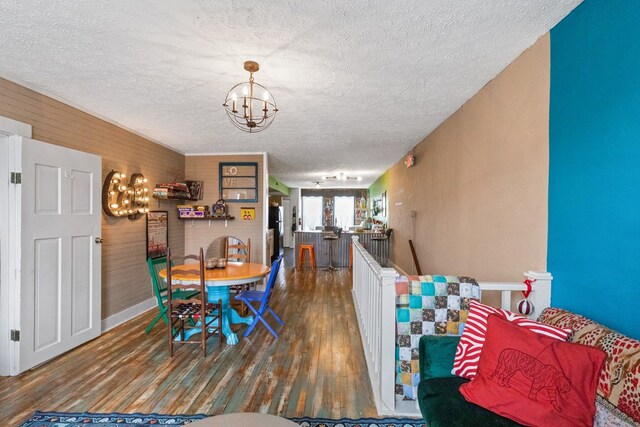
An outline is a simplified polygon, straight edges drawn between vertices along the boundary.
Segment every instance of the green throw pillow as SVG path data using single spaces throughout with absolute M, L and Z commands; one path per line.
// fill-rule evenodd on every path
M 421 337 L 419 344 L 420 370 L 420 376 L 421 380 L 429 378 L 442 378 L 456 376 L 451 373 L 455 356 L 457 346 L 461 336 L 451 336 L 445 335 L 441 336 L 433 335 L 426 335 Z

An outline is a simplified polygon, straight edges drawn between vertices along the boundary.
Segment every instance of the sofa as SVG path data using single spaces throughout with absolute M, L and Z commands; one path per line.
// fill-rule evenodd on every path
M 585 391 L 587 397 L 581 403 L 589 403 L 589 396 L 593 396 L 590 406 L 595 401 L 594 426 L 640 426 L 640 342 L 605 327 L 585 317 L 557 308 L 546 308 L 537 320 L 543 324 L 571 331 L 568 343 L 581 344 L 570 349 L 586 350 L 595 366 L 590 389 Z M 471 380 L 451 374 L 461 336 L 449 335 L 425 335 L 420 338 L 419 349 L 420 381 L 418 385 L 417 399 L 423 416 L 428 427 L 483 426 L 517 426 L 522 424 L 468 401 L 462 394 L 469 395 L 470 385 L 477 377 Z M 559 397 L 564 390 L 560 387 L 552 392 Z M 510 337 L 501 330 L 502 338 L 508 341 Z M 483 349 L 480 358 L 480 365 L 487 351 Z M 495 319 L 491 319 L 491 328 L 497 328 Z M 498 404 L 493 407 L 499 411 L 506 409 Z M 546 425 L 533 421 L 524 425 Z M 498 382 L 495 377 L 497 370 L 491 376 L 491 381 Z M 553 425 L 566 425 L 558 417 L 559 422 Z M 504 389 L 508 395 L 514 389 Z M 570 358 L 569 363 L 579 363 Z M 591 421 L 591 413 L 586 424 Z M 573 425 L 565 420 L 567 425 Z

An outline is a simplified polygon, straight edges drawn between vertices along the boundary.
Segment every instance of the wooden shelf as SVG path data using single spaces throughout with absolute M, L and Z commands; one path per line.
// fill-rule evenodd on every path
M 166 196 L 158 196 L 154 194 L 153 193 L 153 198 L 154 198 L 162 200 L 183 200 L 196 201 L 200 199 L 191 198 L 187 197 L 180 197 L 170 196 L 172 197 Z
M 216 221 L 225 220 L 233 220 L 236 218 L 232 216 L 219 217 L 209 216 L 205 216 L 203 217 L 179 217 L 179 219 L 188 220 L 212 220 Z

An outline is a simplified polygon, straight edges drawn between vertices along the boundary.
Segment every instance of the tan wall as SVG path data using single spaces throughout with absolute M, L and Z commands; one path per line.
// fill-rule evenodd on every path
M 138 171 L 148 177 L 150 189 L 156 183 L 170 180 L 169 168 L 184 172 L 184 156 L 116 126 L 53 99 L 0 78 L 0 115 L 32 125 L 34 139 L 102 156 L 103 164 L 103 178 L 113 169 L 121 170 L 129 175 Z M 112 315 L 152 297 L 152 289 L 146 263 L 146 224 L 144 216 L 135 220 L 107 217 L 103 212 L 102 223 L 102 236 L 104 240 L 102 255 L 102 319 Z M 150 205 L 151 210 L 169 210 L 169 238 L 171 246 L 182 251 L 184 246 L 184 225 L 178 220 L 174 202 L 160 201 L 152 198 Z
M 228 235 L 236 237 L 244 241 L 251 238 L 251 262 L 263 262 L 263 243 L 265 238 L 266 228 L 264 221 L 264 175 L 263 171 L 264 159 L 262 155 L 210 155 L 206 156 L 186 156 L 186 179 L 200 180 L 204 181 L 204 194 L 202 203 L 214 204 L 219 198 L 219 162 L 258 162 L 258 203 L 227 203 L 228 213 L 236 219 L 228 221 L 226 227 L 223 221 L 185 220 L 185 250 L 189 253 L 196 253 L 202 246 L 208 257 L 222 256 L 223 238 Z M 252 221 L 242 220 L 240 214 L 240 207 L 255 207 L 256 218 Z
M 530 269 L 546 270 L 547 226 L 548 149 L 550 41 L 547 34 L 504 70 L 415 148 L 416 166 L 407 170 L 402 161 L 393 166 L 382 180 L 387 185 L 390 226 L 395 229 L 392 244 L 392 260 L 407 272 L 412 272 L 412 260 L 407 240 L 413 238 L 423 273 L 468 275 L 481 280 L 521 280 L 523 272 Z M 416 211 L 415 232 L 410 213 Z

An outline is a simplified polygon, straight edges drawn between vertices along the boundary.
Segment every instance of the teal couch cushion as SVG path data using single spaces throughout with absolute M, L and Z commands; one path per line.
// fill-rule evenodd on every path
M 480 426 L 504 427 L 521 426 L 519 424 L 474 404 L 467 402 L 459 391 L 460 385 L 470 380 L 459 377 L 449 377 L 445 378 L 432 378 L 421 381 L 418 388 L 418 402 L 426 423 L 430 427 L 457 427 Z
M 420 368 L 420 377 L 421 381 L 429 378 L 435 378 L 450 377 L 454 376 L 451 372 L 453 367 L 453 363 L 457 346 L 461 336 L 451 336 L 445 335 L 441 336 L 433 335 L 426 335 L 421 337 L 419 342 Z

